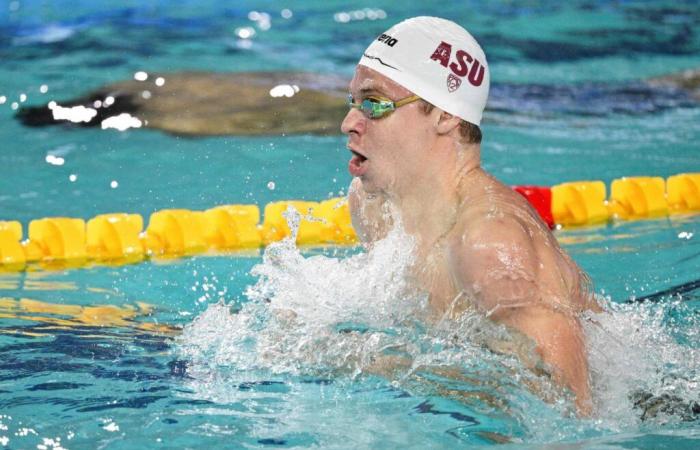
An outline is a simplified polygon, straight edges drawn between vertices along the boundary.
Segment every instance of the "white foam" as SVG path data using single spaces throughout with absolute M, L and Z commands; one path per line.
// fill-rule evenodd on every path
M 571 400 L 558 396 L 558 390 L 545 378 L 532 374 L 515 358 L 485 350 L 484 341 L 509 338 L 508 332 L 475 314 L 465 314 L 457 320 L 430 326 L 423 320 L 427 311 L 427 297 L 409 284 L 414 242 L 399 225 L 365 252 L 342 258 L 303 255 L 290 239 L 268 246 L 261 262 L 251 271 L 258 281 L 247 289 L 243 301 L 213 303 L 182 331 L 177 348 L 181 357 L 187 360 L 192 389 L 197 397 L 225 401 L 252 394 L 230 389 L 234 382 L 299 375 L 324 376 L 348 380 L 372 372 L 373 359 L 391 353 L 409 356 L 411 364 L 387 375 L 387 381 L 417 394 L 435 395 L 441 389 L 419 380 L 424 367 L 458 368 L 454 374 L 468 376 L 466 393 L 476 390 L 501 401 L 506 414 L 528 429 L 528 442 L 549 442 L 614 431 L 640 429 L 639 412 L 629 394 L 639 388 L 656 395 L 670 392 L 687 401 L 697 398 L 700 362 L 700 324 L 671 326 L 668 322 L 669 313 L 683 305 L 606 305 L 609 312 L 586 317 L 585 324 L 597 414 L 592 420 L 581 420 L 571 416 Z M 298 229 L 299 214 L 288 216 L 292 230 Z M 538 395 L 529 391 L 526 385 L 538 384 Z M 677 343 L 681 332 L 690 346 Z M 540 395 L 554 399 L 549 403 L 542 402 Z M 482 406 L 491 413 L 493 405 Z M 680 420 L 666 417 L 658 420 Z
M 700 401 L 697 393 L 700 386 L 700 351 L 697 346 L 699 322 L 680 300 L 657 304 L 651 303 L 626 305 L 610 303 L 606 308 L 611 312 L 593 315 L 586 325 L 590 365 L 592 374 L 593 386 L 599 415 L 606 418 L 606 426 L 616 429 L 624 429 L 639 422 L 641 411 L 634 411 L 634 398 L 629 394 L 640 391 L 657 396 L 666 394 L 674 396 L 685 402 Z M 694 323 L 679 325 L 669 319 L 674 316 L 683 317 Z M 679 417 L 660 416 L 657 421 L 680 421 Z M 696 345 L 682 345 L 679 341 L 694 341 Z
M 358 365 L 364 354 L 381 345 L 378 337 L 371 338 L 361 333 L 339 333 L 336 326 L 345 323 L 352 323 L 359 327 L 377 329 L 377 337 L 386 329 L 396 325 L 424 306 L 425 296 L 410 292 L 405 281 L 405 273 L 410 264 L 413 241 L 398 229 L 370 251 L 342 259 L 320 255 L 304 257 L 290 239 L 267 246 L 261 263 L 251 271 L 259 280 L 245 292 L 248 301 L 236 315 L 222 302 L 212 305 L 185 329 L 181 338 L 182 349 L 189 358 L 209 365 L 210 360 L 217 366 L 234 366 L 243 370 L 267 369 L 277 373 L 298 373 L 304 369 L 316 370 L 333 369 L 350 363 Z

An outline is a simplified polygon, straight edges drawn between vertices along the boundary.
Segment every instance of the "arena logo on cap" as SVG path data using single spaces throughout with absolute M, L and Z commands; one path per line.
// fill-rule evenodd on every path
M 476 87 L 480 86 L 483 82 L 485 70 L 484 64 L 462 49 L 458 49 L 455 55 L 455 60 L 450 63 L 450 59 L 452 55 L 452 45 L 442 40 L 429 59 L 437 61 L 443 66 L 450 69 L 452 73 L 447 76 L 447 87 L 449 92 L 453 92 L 461 86 L 463 76 L 467 76 L 468 83 Z
M 377 39 L 378 41 L 382 42 L 391 47 L 392 47 L 399 41 L 395 38 L 393 38 L 389 35 L 385 34 L 381 34 Z

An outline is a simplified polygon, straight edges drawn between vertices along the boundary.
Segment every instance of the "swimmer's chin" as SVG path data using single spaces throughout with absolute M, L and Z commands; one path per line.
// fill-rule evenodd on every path
M 382 199 L 386 197 L 386 191 L 374 183 L 369 175 L 365 174 L 354 178 L 358 180 L 362 187 L 362 190 L 366 200 L 372 201 L 373 200 Z

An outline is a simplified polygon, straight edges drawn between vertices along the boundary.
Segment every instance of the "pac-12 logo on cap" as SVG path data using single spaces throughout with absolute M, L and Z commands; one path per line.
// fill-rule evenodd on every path
M 451 64 L 450 61 L 452 50 L 452 45 L 443 41 L 435 50 L 429 59 L 437 61 L 443 66 L 450 69 L 452 73 L 449 74 L 446 81 L 449 92 L 453 92 L 460 87 L 463 77 L 467 74 L 467 79 L 470 84 L 476 87 L 480 86 L 483 81 L 485 70 L 483 63 L 473 57 L 466 51 L 458 49 L 455 55 L 455 59 Z
M 451 73 L 450 73 L 447 78 L 447 85 L 449 92 L 453 92 L 460 87 L 461 83 L 462 83 L 462 79 L 458 77 Z

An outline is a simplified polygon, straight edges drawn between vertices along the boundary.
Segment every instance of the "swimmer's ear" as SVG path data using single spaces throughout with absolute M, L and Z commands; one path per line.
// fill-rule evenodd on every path
M 442 111 L 438 117 L 438 121 L 436 127 L 437 133 L 440 135 L 446 135 L 450 133 L 455 128 L 459 127 L 461 120 L 460 118 L 449 113 Z

